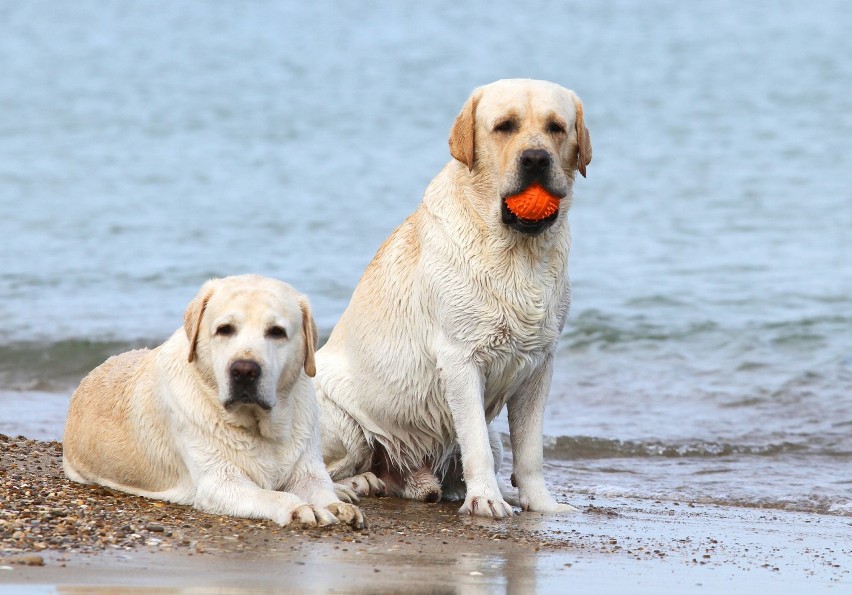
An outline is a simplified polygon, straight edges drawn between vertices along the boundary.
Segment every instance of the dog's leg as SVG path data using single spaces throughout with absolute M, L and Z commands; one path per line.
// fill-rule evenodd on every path
M 334 488 L 340 500 L 357 503 L 360 496 L 379 496 L 387 493 L 384 482 L 369 470 L 373 457 L 373 453 L 362 430 L 356 421 L 326 396 L 321 387 L 317 386 L 317 397 L 320 407 L 320 423 L 322 440 L 323 460 L 330 475 L 335 484 Z
M 212 470 L 199 481 L 193 505 L 197 509 L 216 514 L 250 518 L 263 518 L 272 520 L 283 526 L 296 523 L 308 526 L 322 526 L 337 523 L 337 518 L 328 510 L 306 502 L 292 493 L 262 489 L 236 469 L 219 468 Z
M 512 506 L 520 507 L 520 503 L 514 490 L 505 485 L 498 474 L 502 464 L 504 453 L 503 448 L 502 439 L 498 431 L 489 423 L 488 429 L 489 433 L 489 438 L 492 454 L 494 458 L 494 467 L 499 489 L 505 501 Z
M 380 485 L 371 478 L 365 478 L 367 491 L 361 491 L 358 486 L 351 486 L 350 480 L 365 474 L 372 462 L 373 452 L 359 424 L 325 394 L 319 385 L 315 385 L 319 410 L 319 422 L 321 434 L 322 457 L 332 480 L 342 483 L 347 489 L 351 488 L 359 495 L 370 495 L 370 489 Z
M 364 525 L 364 519 L 360 509 L 351 502 L 343 502 L 326 469 L 322 462 L 320 443 L 319 429 L 315 427 L 311 433 L 308 444 L 293 468 L 287 482 L 283 487 L 312 505 L 324 508 L 333 514 L 335 518 L 357 529 L 362 529 Z
M 446 467 L 441 484 L 442 490 L 442 499 L 448 501 L 463 501 L 466 494 L 466 486 L 464 480 L 460 453 L 457 447 Z
M 511 516 L 513 512 L 511 506 L 505 502 L 499 489 L 494 469 L 494 457 L 491 447 L 483 406 L 483 381 L 480 371 L 474 363 L 454 354 L 452 350 L 445 348 L 440 351 L 438 365 L 446 399 L 450 409 L 461 452 L 462 464 L 466 488 L 465 501 L 459 512 L 465 514 L 502 518 Z
M 443 492 L 442 499 L 450 501 L 457 501 L 464 500 L 466 493 L 466 487 L 463 476 L 460 454 L 457 449 L 447 467 L 442 484 Z M 494 462 L 494 473 L 498 475 L 503 459 L 503 449 L 501 435 L 490 423 L 488 429 L 489 442 Z M 498 477 L 498 486 L 505 501 L 514 506 L 518 506 L 517 498 L 503 484 Z
M 494 463 L 494 471 L 495 475 L 499 472 L 503 459 L 503 450 L 502 441 L 499 432 L 494 427 L 489 424 L 488 427 L 488 434 L 490 447 Z
M 578 510 L 567 504 L 558 503 L 551 495 L 546 486 L 543 475 L 543 445 L 542 441 L 544 410 L 551 383 L 553 359 L 551 354 L 545 362 L 532 376 L 525 390 L 512 397 L 508 403 L 508 417 L 514 464 L 512 482 L 518 489 L 521 509 L 538 512 L 570 512 Z

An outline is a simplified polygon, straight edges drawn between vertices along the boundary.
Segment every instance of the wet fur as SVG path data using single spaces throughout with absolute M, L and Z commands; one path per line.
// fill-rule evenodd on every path
M 570 292 L 566 271 L 570 241 L 567 218 L 575 172 L 591 160 L 591 148 L 579 99 L 570 91 L 545 81 L 501 81 L 475 90 L 457 118 L 449 139 L 453 158 L 431 182 L 418 209 L 385 241 L 361 278 L 350 303 L 325 346 L 318 352 L 316 385 L 322 411 L 324 459 L 335 481 L 371 471 L 387 481 L 389 493 L 419 499 L 434 499 L 438 496 L 465 498 L 461 512 L 501 517 L 512 513 L 499 491 L 495 475 L 502 458 L 502 446 L 488 425 L 507 404 L 521 507 L 547 512 L 571 509 L 554 501 L 542 480 L 542 419 L 552 372 L 553 354 L 568 312 Z M 523 188 L 517 159 L 529 147 L 549 151 L 554 158 L 547 184 L 563 198 L 555 223 L 534 238 L 517 232 L 500 222 L 501 200 Z M 513 113 L 519 125 L 515 134 L 495 134 L 495 123 Z M 564 125 L 563 135 L 545 132 L 554 118 Z
M 309 373 L 314 371 L 315 328 L 306 298 L 284 283 L 252 275 L 209 281 L 186 309 L 185 325 L 157 349 L 132 351 L 111 358 L 86 376 L 72 396 L 64 435 L 63 464 L 67 477 L 81 483 L 96 483 L 133 494 L 189 505 L 213 513 L 275 520 L 283 526 L 293 521 L 311 525 L 334 523 L 339 519 L 364 524 L 357 508 L 339 501 L 321 458 L 317 403 Z M 237 358 L 251 358 L 262 367 L 258 397 L 271 406 L 270 412 L 254 405 L 225 406 L 230 396 L 223 367 Z M 288 328 L 289 340 L 271 340 L 263 334 L 269 320 Z M 216 336 L 216 328 L 225 319 L 235 327 L 231 337 Z

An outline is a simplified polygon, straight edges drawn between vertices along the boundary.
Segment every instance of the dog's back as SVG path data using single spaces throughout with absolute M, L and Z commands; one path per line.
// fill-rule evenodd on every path
M 173 486 L 177 479 L 177 474 L 169 471 L 178 462 L 171 460 L 173 449 L 151 438 L 165 438 L 168 434 L 160 424 L 166 424 L 153 401 L 155 376 L 146 372 L 156 365 L 156 350 L 141 349 L 124 353 L 110 358 L 86 376 L 72 396 L 63 441 L 63 466 L 67 476 L 77 482 L 111 484 L 122 489 L 133 488 L 146 492 L 159 492 Z M 140 440 L 139 423 L 149 426 L 146 441 Z

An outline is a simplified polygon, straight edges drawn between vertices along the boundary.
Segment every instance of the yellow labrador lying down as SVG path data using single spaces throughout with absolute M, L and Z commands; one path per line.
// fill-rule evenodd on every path
M 80 483 L 95 483 L 134 494 L 184 504 L 212 513 L 272 520 L 280 524 L 326 525 L 340 521 L 362 528 L 364 520 L 358 507 L 340 501 L 321 459 L 318 407 L 310 377 L 315 374 L 314 352 L 316 330 L 307 299 L 285 283 L 251 274 L 208 281 L 185 310 L 184 328 L 175 332 L 164 344 L 152 350 L 136 350 L 113 357 L 90 373 L 72 396 L 64 436 L 63 463 L 66 476 Z
M 316 385 L 321 408 L 324 458 L 333 478 L 354 487 L 361 494 L 379 491 L 421 500 L 464 499 L 460 512 L 501 518 L 513 514 L 499 488 L 495 473 L 503 455 L 500 439 L 488 424 L 507 406 L 514 464 L 512 479 L 522 509 L 544 512 L 574 511 L 569 505 L 557 503 L 546 487 L 542 472 L 542 426 L 557 342 L 568 312 L 570 292 L 566 271 L 570 240 L 567 215 L 576 171 L 584 175 L 592 154 L 580 100 L 574 93 L 548 81 L 506 80 L 475 89 L 457 117 L 449 138 L 452 159 L 428 186 L 421 205 L 383 244 L 362 277 L 347 308 L 326 345 L 317 353 Z M 557 198 L 557 210 L 541 220 L 525 220 L 510 211 L 505 200 L 535 185 Z

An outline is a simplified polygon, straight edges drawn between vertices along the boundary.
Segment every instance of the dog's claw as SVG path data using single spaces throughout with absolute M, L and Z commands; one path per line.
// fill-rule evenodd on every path
M 365 524 L 363 515 L 358 507 L 351 504 L 341 502 L 330 504 L 327 508 L 338 520 L 356 529 L 363 529 Z
M 321 527 L 338 523 L 338 519 L 328 511 L 309 504 L 304 504 L 292 511 L 289 524 L 297 524 L 306 527 Z
M 290 521 L 291 524 L 296 524 L 304 526 L 317 526 L 317 520 L 312 506 L 306 504 L 298 507 L 292 511 Z
M 341 484 L 358 496 L 383 496 L 386 492 L 386 486 L 384 482 L 371 472 L 366 472 L 361 474 L 342 480 Z
M 493 500 L 488 500 L 488 504 L 493 517 L 497 517 L 498 515 L 497 511 L 495 508 Z
M 495 499 L 478 496 L 474 496 L 467 499 L 459 511 L 462 514 L 464 514 L 495 518 L 507 518 L 514 516 L 514 511 L 510 505 L 501 499 Z M 487 507 L 482 505 L 487 503 Z
M 345 503 L 356 504 L 360 502 L 360 500 L 356 492 L 352 489 L 342 484 L 336 483 L 333 486 L 334 491 L 338 498 L 340 500 Z
M 316 515 L 318 526 L 326 526 L 336 524 L 340 522 L 336 515 L 334 515 L 331 511 L 317 507 L 314 507 L 315 517 Z

